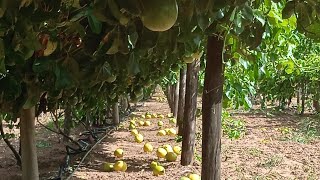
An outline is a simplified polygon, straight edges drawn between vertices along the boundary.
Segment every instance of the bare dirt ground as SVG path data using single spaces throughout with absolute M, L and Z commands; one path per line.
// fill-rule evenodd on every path
M 246 132 L 245 136 L 237 140 L 231 140 L 225 137 L 222 140 L 222 179 L 314 179 L 320 179 L 320 139 L 313 139 L 305 143 L 299 143 L 295 139 L 299 138 L 297 134 L 287 139 L 287 132 L 299 128 L 299 123 L 305 118 L 298 116 L 286 113 L 271 115 L 264 113 L 249 112 L 251 113 L 233 113 L 234 119 L 244 119 L 246 126 Z M 123 124 L 92 151 L 81 166 L 71 178 L 75 180 L 94 180 L 98 179 L 133 180 L 158 180 L 177 180 L 182 176 L 191 172 L 200 173 L 201 169 L 201 139 L 197 138 L 197 146 L 196 159 L 192 165 L 185 167 L 180 165 L 180 155 L 177 162 L 166 162 L 162 160 L 159 162 L 166 168 L 166 175 L 157 177 L 152 175 L 152 171 L 149 167 L 150 162 L 157 159 L 154 152 L 149 154 L 143 152 L 143 144 L 136 143 L 128 130 L 129 122 L 125 121 Z M 38 147 L 39 157 L 39 165 L 41 176 L 45 179 L 55 173 L 64 155 L 64 148 L 63 144 L 58 142 L 57 137 L 38 126 L 37 142 L 45 141 L 50 143 L 50 147 Z M 6 146 L 2 140 L 0 144 L 1 150 L 0 159 L 1 163 L 0 168 L 0 179 L 19 179 L 21 173 L 15 162 L 10 150 Z M 158 119 L 151 119 L 151 126 L 147 126 L 137 127 L 138 131 L 144 136 L 144 142 L 150 142 L 155 149 L 165 144 L 176 145 L 181 146 L 181 143 L 177 143 L 174 137 L 167 136 L 163 137 L 155 136 L 159 129 L 157 125 Z M 158 101 L 163 95 L 156 94 L 152 99 L 144 103 L 144 106 L 138 108 L 136 114 L 143 114 L 146 112 L 168 114 L 169 110 L 167 103 Z M 126 172 L 104 172 L 102 166 L 104 162 L 115 162 L 116 160 L 113 155 L 113 151 L 118 148 L 124 149 L 124 155 L 123 160 L 128 164 L 128 168 Z M 198 132 L 201 132 L 201 118 L 197 120 Z M 168 118 L 162 119 L 165 127 L 169 127 Z
M 40 126 L 39 123 L 36 123 L 36 141 L 38 157 L 39 172 L 41 177 L 46 177 L 45 179 L 56 176 L 59 169 L 59 166 L 63 161 L 65 154 L 65 147 L 62 141 L 62 138 Z M 0 157 L 0 180 L 21 180 L 21 170 L 17 164 L 12 152 L 4 142 L 2 139 L 0 142 L 0 148 L 1 152 Z M 4 128 L 5 133 L 12 133 L 16 135 L 15 139 L 10 139 L 11 143 L 18 152 L 19 144 L 19 130 L 15 129 L 9 130 L 8 128 Z M 49 118 L 48 116 L 39 117 L 39 121 L 43 123 L 48 122 Z

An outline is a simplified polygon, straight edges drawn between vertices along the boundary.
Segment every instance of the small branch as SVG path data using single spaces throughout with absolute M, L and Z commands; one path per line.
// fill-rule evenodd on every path
M 80 147 L 82 147 L 78 142 L 74 140 L 70 137 L 68 136 L 64 133 L 63 133 L 58 124 L 58 117 L 55 113 L 54 114 L 51 110 L 50 113 L 54 120 L 53 120 L 58 130 L 59 134 L 60 134 L 68 139 L 75 144 Z
M 3 139 L 9 148 L 10 148 L 14 155 L 17 161 L 17 165 L 21 167 L 21 157 L 14 147 L 13 147 L 11 143 L 5 136 L 5 134 L 3 128 L 2 119 L 0 119 L 1 123 L 0 121 L 0 129 L 1 135 Z
M 37 119 L 36 117 L 37 121 L 41 126 L 50 131 L 57 134 L 61 134 L 60 133 L 46 126 L 40 122 L 38 116 Z

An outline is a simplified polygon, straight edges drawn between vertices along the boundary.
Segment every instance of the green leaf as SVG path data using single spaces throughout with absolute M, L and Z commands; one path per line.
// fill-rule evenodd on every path
M 266 12 L 267 12 L 271 10 L 272 3 L 271 0 L 264 0 L 264 6 L 266 10 L 263 11 Z
M 73 83 L 69 73 L 68 72 L 64 67 L 60 66 L 56 66 L 55 70 L 54 71 L 56 77 L 55 84 L 55 89 L 62 89 L 71 87 Z
M 0 3 L 0 18 L 3 17 L 4 14 L 7 8 L 7 0 L 2 0 Z
M 106 5 L 95 5 L 93 10 L 91 11 L 93 11 L 93 15 L 97 18 L 97 20 L 102 22 L 106 22 L 107 24 L 114 25 L 118 23 L 116 19 L 111 16 L 109 11 L 106 10 L 106 7 L 103 7 Z
M 75 32 L 79 33 L 80 37 L 84 37 L 86 35 L 85 28 L 78 22 L 71 22 L 69 25 L 68 30 L 72 31 L 70 32 Z
M 21 92 L 21 87 L 20 82 L 19 82 L 13 77 L 9 75 L 8 76 L 1 78 L 0 77 L 0 82 L 1 86 L 0 87 L 0 94 L 3 94 L 4 101 L 5 100 L 11 101 L 14 100 L 20 96 Z
M 240 13 L 236 14 L 235 18 L 233 22 L 234 22 L 235 26 L 233 29 L 233 31 L 236 32 L 234 33 L 238 35 L 241 34 L 244 30 L 244 26 L 242 24 L 242 19 L 240 14 L 238 14 Z
M 198 15 L 197 17 L 198 25 L 202 31 L 205 31 L 208 26 L 209 26 L 210 22 L 208 18 L 206 16 L 202 15 Z
M 206 14 L 208 11 L 208 9 L 212 3 L 210 1 L 212 0 L 198 0 L 196 4 L 195 2 L 196 8 L 196 10 L 198 14 Z
M 256 10 L 254 12 L 254 17 L 263 25 L 265 25 L 265 16 L 261 11 L 257 10 Z
M 127 67 L 128 71 L 130 75 L 135 75 L 139 73 L 140 71 L 139 64 L 137 58 L 135 58 L 135 54 L 133 53 L 131 53 L 129 59 L 129 61 Z
M 133 32 L 133 33 L 128 35 L 128 40 L 130 44 L 132 47 L 133 48 L 134 48 L 137 42 L 138 38 L 138 36 L 139 36 L 137 32 Z
M 88 8 L 85 8 L 77 14 L 73 16 L 70 20 L 70 22 L 76 22 L 77 21 L 88 14 L 89 11 Z
M 230 16 L 229 20 L 232 22 L 234 21 L 235 17 L 236 13 L 237 15 L 237 10 L 239 9 L 235 8 L 234 8 Z
M 97 76 L 96 79 L 101 81 L 105 81 L 106 79 L 112 75 L 111 69 L 112 71 L 112 69 L 109 63 L 106 61 L 101 67 L 97 67 L 95 71 L 97 72 Z
M 88 18 L 89 25 L 92 31 L 97 34 L 101 34 L 100 33 L 102 29 L 102 23 L 99 21 L 97 19 L 94 15 L 90 15 L 86 18 Z
M 240 64 L 245 68 L 243 69 L 248 69 L 248 62 L 240 57 L 239 60 Z
M 238 6 L 240 6 L 246 3 L 248 1 L 246 0 L 235 0 L 235 3 L 234 4 Z
M 123 14 L 122 11 L 120 11 L 119 7 L 116 1 L 114 0 L 107 0 L 109 9 L 113 17 L 118 20 L 121 25 L 127 25 L 130 19 Z
M 250 21 L 253 21 L 254 16 L 253 11 L 251 7 L 247 5 L 245 5 L 243 9 L 241 11 L 244 18 Z
M 287 19 L 291 17 L 294 13 L 295 9 L 294 10 L 295 6 L 295 2 L 293 1 L 288 1 L 285 6 L 283 10 L 282 11 L 282 17 L 283 19 Z
M 62 66 L 66 68 L 69 73 L 70 71 L 70 75 L 71 74 L 73 78 L 78 79 L 79 79 L 80 75 L 79 67 L 79 63 L 73 58 L 71 57 L 67 57 L 64 61 L 62 65 Z
M 32 67 L 34 72 L 39 73 L 47 71 L 51 72 L 54 69 L 55 65 L 55 61 L 53 61 L 50 59 L 46 57 L 38 57 L 40 58 L 36 58 L 34 62 Z
M 0 73 L 4 74 L 6 73 L 5 60 L 5 56 L 4 43 L 2 38 L 0 38 Z
M 70 5 L 75 8 L 81 8 L 80 3 L 79 1 L 81 0 L 71 0 L 72 4 Z
M 29 33 L 28 33 L 25 39 L 23 39 L 22 43 L 25 48 L 31 51 L 36 51 L 41 49 L 42 47 L 42 46 L 39 41 L 38 36 L 39 35 L 35 32 L 31 32 Z
M 293 61 L 291 60 L 287 60 L 289 61 L 285 61 L 282 63 L 285 67 L 285 72 L 288 74 L 292 74 L 294 72 L 294 68 L 295 66 Z
M 34 0 L 21 0 L 19 8 L 20 10 L 20 8 L 29 6 L 33 1 Z

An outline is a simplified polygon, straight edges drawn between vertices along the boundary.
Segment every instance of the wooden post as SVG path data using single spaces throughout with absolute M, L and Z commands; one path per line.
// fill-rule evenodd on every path
M 300 115 L 303 115 L 305 110 L 305 106 L 306 96 L 306 85 L 307 84 L 303 83 L 302 84 L 301 90 L 302 88 L 301 95 L 301 110 Z
M 182 136 L 183 134 L 183 122 L 184 110 L 185 102 L 186 84 L 186 68 L 182 68 L 181 70 L 180 68 L 180 79 L 179 92 L 179 96 L 177 120 L 178 131 L 178 135 Z
M 175 85 L 170 85 L 170 93 L 169 91 L 171 102 L 170 103 L 171 113 L 175 112 L 174 111 L 174 99 L 175 101 L 174 95 L 175 89 Z
M 320 111 L 320 107 L 319 100 L 313 100 L 313 107 L 315 111 L 315 112 L 319 113 Z
M 207 53 L 207 60 L 206 64 L 204 85 L 202 101 L 202 122 L 203 120 L 202 129 L 202 180 L 220 180 L 221 170 L 221 127 L 222 102 L 223 92 L 223 82 L 224 80 L 222 52 L 223 52 L 223 40 L 216 36 L 208 36 Z
M 121 95 L 120 101 L 120 105 L 123 111 L 128 111 L 129 105 L 127 97 L 124 95 L 122 97 Z
M 296 98 L 297 102 L 295 103 L 297 103 L 297 107 L 299 107 L 300 103 L 300 87 L 298 84 L 298 88 L 296 93 L 297 97 L 296 95 L 297 100 Z
M 21 145 L 22 161 L 22 180 L 39 180 L 39 175 L 37 158 L 37 154 L 35 138 L 35 107 L 33 107 L 29 109 L 24 109 L 21 111 L 20 124 Z
M 167 98 L 167 100 L 170 110 L 171 113 L 172 111 L 172 102 L 171 104 L 172 100 L 171 97 L 171 93 L 172 91 L 171 90 L 172 86 L 168 84 L 166 89 L 165 94 Z
M 173 98 L 174 96 L 173 109 L 173 114 L 174 118 L 177 118 L 178 111 L 179 95 L 179 81 L 177 81 L 177 84 L 176 82 L 174 90 L 174 94 Z
M 118 103 L 114 103 L 113 106 L 113 121 L 114 125 L 118 125 L 120 123 L 119 112 L 119 104 Z
M 184 116 L 183 123 L 184 132 L 183 133 L 182 152 L 181 159 L 181 165 L 185 166 L 191 164 L 192 161 L 194 156 L 195 143 L 196 123 L 196 117 L 197 103 L 198 77 L 198 73 L 200 69 L 200 64 L 198 60 L 195 60 L 195 61 L 187 65 L 186 89 L 185 102 Z
M 314 97 L 312 98 L 314 98 L 313 103 L 314 111 L 315 109 L 316 113 L 319 113 L 320 111 L 320 102 L 319 104 L 320 95 L 318 91 L 314 93 Z M 320 86 L 320 83 L 318 83 L 318 90 Z
M 266 99 L 265 94 L 261 94 L 260 97 L 261 97 L 260 106 L 261 104 L 261 109 L 266 109 Z

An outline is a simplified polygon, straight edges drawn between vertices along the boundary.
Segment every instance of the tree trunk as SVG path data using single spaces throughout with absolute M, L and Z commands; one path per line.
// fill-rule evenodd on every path
M 316 93 L 315 91 L 314 97 L 313 104 L 314 110 L 317 112 L 315 113 L 319 113 L 320 111 L 320 104 L 319 103 L 320 95 L 318 91 Z M 320 87 L 320 83 L 318 83 L 318 89 Z
M 220 180 L 221 170 L 221 120 L 222 108 L 223 86 L 224 77 L 222 51 L 223 53 L 223 40 L 216 36 L 211 36 L 208 38 L 207 51 L 207 63 L 205 71 L 205 75 L 203 95 L 202 100 L 202 150 L 202 173 L 201 171 L 202 180 Z
M 128 104 L 129 104 L 127 98 L 125 96 L 121 96 L 120 100 L 120 104 L 122 111 L 126 112 L 126 110 L 127 112 L 129 107 Z
M 35 108 L 33 107 L 29 109 L 24 109 L 21 111 L 20 124 L 21 143 L 22 163 L 22 180 L 39 180 L 38 164 L 37 159 L 37 154 L 35 138 Z
M 107 120 L 109 117 L 109 106 L 106 106 L 104 111 L 102 112 L 104 113 L 103 120 L 102 120 L 104 125 L 107 125 Z
M 65 117 L 64 120 L 64 134 L 68 136 L 70 136 L 70 132 L 72 125 L 72 116 L 71 105 L 69 104 L 67 104 L 65 108 L 64 117 Z M 66 137 L 64 137 L 63 140 L 64 142 L 68 142 L 70 140 Z
M 292 97 L 294 96 L 290 96 L 288 99 L 288 102 L 287 105 L 289 109 L 292 102 Z
M 264 94 L 261 95 L 261 100 L 260 105 L 261 103 L 261 108 L 262 110 L 266 109 L 266 99 Z
M 298 85 L 297 96 L 297 100 L 296 98 L 297 102 L 295 103 L 297 103 L 297 107 L 299 107 L 300 103 L 300 89 Z
M 171 113 L 172 111 L 172 105 L 171 101 L 172 103 L 171 94 L 171 90 L 172 86 L 168 84 L 167 86 L 166 93 L 165 92 L 167 99 L 168 103 Z
M 180 78 L 179 95 L 178 113 L 177 117 L 178 133 L 178 135 L 182 136 L 183 134 L 183 122 L 184 110 L 185 102 L 186 84 L 186 68 L 182 68 L 184 69 L 180 69 Z
M 313 107 L 316 113 L 319 113 L 320 111 L 319 97 L 319 93 L 317 92 L 315 92 L 313 99 Z
M 302 85 L 301 90 L 302 88 L 301 95 L 301 110 L 300 115 L 303 115 L 305 110 L 305 106 L 306 94 L 306 90 L 305 83 L 302 83 Z
M 170 90 L 169 94 L 170 98 L 170 106 L 169 104 L 171 111 L 172 114 L 174 111 L 174 103 L 175 97 L 174 99 L 175 86 L 174 85 L 170 85 Z
M 113 106 L 113 123 L 114 125 L 118 125 L 120 123 L 119 112 L 119 104 L 118 103 L 114 103 Z
M 177 118 L 178 111 L 179 97 L 179 81 L 177 81 L 177 84 L 176 82 L 174 90 L 174 94 L 173 98 L 174 96 L 173 109 L 173 114 L 174 118 Z
M 182 146 L 181 165 L 185 166 L 191 164 L 192 161 L 194 156 L 195 139 L 196 127 L 196 117 L 197 103 L 198 77 L 198 73 L 200 68 L 198 59 L 197 61 L 196 59 L 195 61 L 187 65 L 186 89 L 185 102 L 184 116 L 183 123 L 184 129 Z
M 286 99 L 287 98 L 283 97 L 279 99 L 279 108 L 280 110 L 284 110 L 286 105 Z
M 314 109 L 318 114 L 320 111 L 320 107 L 319 100 L 313 100 L 313 105 Z

